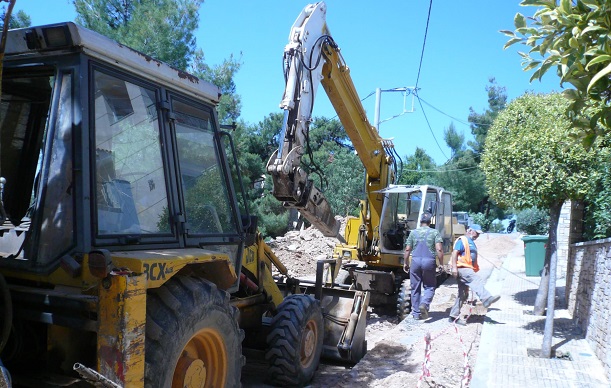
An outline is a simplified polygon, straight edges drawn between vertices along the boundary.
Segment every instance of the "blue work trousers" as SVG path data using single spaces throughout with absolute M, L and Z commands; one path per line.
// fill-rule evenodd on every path
M 435 294 L 436 282 L 436 261 L 434 257 L 412 257 L 410 269 L 410 282 L 411 292 L 412 314 L 416 319 L 420 317 L 419 305 L 424 304 L 428 310 Z

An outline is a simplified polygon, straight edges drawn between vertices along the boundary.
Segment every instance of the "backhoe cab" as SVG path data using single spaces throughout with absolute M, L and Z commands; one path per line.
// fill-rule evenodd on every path
M 365 317 L 368 301 L 367 292 L 322 287 L 322 266 L 316 283 L 302 284 L 290 274 L 257 233 L 256 218 L 249 216 L 230 135 L 219 128 L 216 109 L 221 94 L 215 86 L 70 22 L 15 30 L 8 32 L 0 110 L 0 198 L 2 221 L 0 225 L 0 358 L 18 386 L 70 386 L 84 380 L 103 382 L 104 386 L 146 387 L 239 387 L 244 347 L 265 353 L 272 381 L 293 386 L 304 385 L 312 377 L 322 356 L 354 364 L 365 354 Z M 272 277 L 272 266 L 282 275 Z

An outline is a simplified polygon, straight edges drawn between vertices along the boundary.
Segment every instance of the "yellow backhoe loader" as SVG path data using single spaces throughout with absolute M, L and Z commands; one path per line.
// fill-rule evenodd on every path
M 217 87 L 70 22 L 8 31 L 0 109 L 0 357 L 15 387 L 83 386 L 84 381 L 107 387 L 240 387 L 243 349 L 251 348 L 265 354 L 272 383 L 298 387 L 310 381 L 322 356 L 354 364 L 366 353 L 365 322 L 369 293 L 323 285 L 324 260 L 318 263 L 316 281 L 304 282 L 292 278 L 258 233 L 256 218 L 249 215 L 244 197 L 231 136 L 219 126 L 216 110 L 220 95 Z M 272 276 L 273 266 L 282 275 Z

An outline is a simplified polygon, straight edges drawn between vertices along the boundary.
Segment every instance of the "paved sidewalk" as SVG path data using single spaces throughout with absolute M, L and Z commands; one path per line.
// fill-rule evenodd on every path
M 493 271 L 485 286 L 493 294 L 501 295 L 501 299 L 489 308 L 484 324 L 470 388 L 500 387 L 505 388 L 519 387 L 524 388 L 552 387 L 557 388 L 611 387 L 605 376 L 603 367 L 584 338 L 584 334 L 576 327 L 567 311 L 564 296 L 564 287 L 565 279 L 558 279 L 556 290 L 556 306 L 552 344 L 552 350 L 556 354 L 555 358 L 548 359 L 537 357 L 542 345 L 545 322 L 545 316 L 535 316 L 531 314 L 534 304 L 540 279 L 539 277 L 526 277 L 523 247 L 519 246 L 505 258 L 502 267 Z

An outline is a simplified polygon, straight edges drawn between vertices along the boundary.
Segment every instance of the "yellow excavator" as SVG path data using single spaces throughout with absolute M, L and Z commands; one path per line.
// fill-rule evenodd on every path
M 360 202 L 360 217 L 348 217 L 343 242 L 335 247 L 332 257 L 336 262 L 333 271 L 326 271 L 326 282 L 350 285 L 353 289 L 371 292 L 370 305 L 396 308 L 397 315 L 402 319 L 409 313 L 411 305 L 408 274 L 403 271 L 403 244 L 410 231 L 418 227 L 422 212 L 429 212 L 433 215 L 431 225 L 442 234 L 445 255 L 444 262 L 439 264 L 438 278 L 441 282 L 446 276 L 443 266 L 449 262 L 452 243 L 455 237 L 456 220 L 452 218 L 452 194 L 442 188 L 428 185 L 409 186 L 397 184 L 397 155 L 392 141 L 381 138 L 376 128 L 370 124 L 338 45 L 331 36 L 326 21 L 326 3 L 319 2 L 305 7 L 292 26 L 284 53 L 286 87 L 280 106 L 284 114 L 280 148 L 268 159 L 267 170 L 273 176 L 273 195 L 287 207 L 297 209 L 303 217 L 327 236 L 337 237 L 339 226 L 323 192 L 315 186 L 301 165 L 301 158 L 307 148 L 308 132 L 317 88 L 321 83 L 330 100 L 365 169 L 365 199 Z
M 324 259 L 317 264 L 315 281 L 306 282 L 293 278 L 257 232 L 257 219 L 249 214 L 230 134 L 219 125 L 216 108 L 220 98 L 219 88 L 71 22 L 11 30 L 7 33 L 0 110 L 0 355 L 3 384 L 18 387 L 82 386 L 85 382 L 104 387 L 240 387 L 243 351 L 251 349 L 267 358 L 270 382 L 286 386 L 304 386 L 312 377 L 322 357 L 354 364 L 366 353 L 365 327 L 369 293 L 323 284 Z

